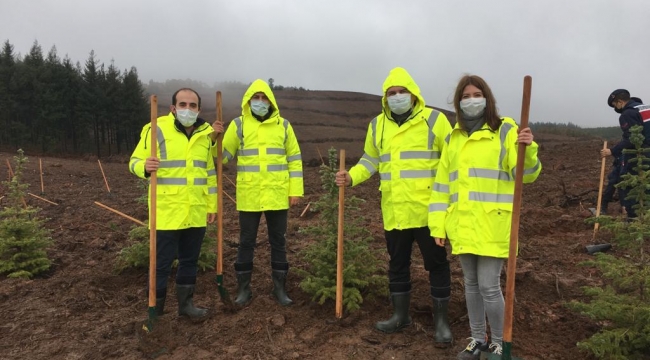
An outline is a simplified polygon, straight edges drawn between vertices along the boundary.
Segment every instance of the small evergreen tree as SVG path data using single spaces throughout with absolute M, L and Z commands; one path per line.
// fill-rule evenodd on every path
M 147 225 L 134 227 L 129 233 L 128 238 L 133 244 L 122 249 L 118 255 L 117 261 L 115 265 L 115 272 L 120 273 L 130 268 L 147 268 L 149 265 L 149 239 L 150 233 Z M 214 269 L 216 262 L 216 224 L 208 224 L 206 234 L 203 241 L 197 267 L 203 271 L 207 269 Z M 139 183 L 144 195 L 135 200 L 140 203 L 147 204 L 148 181 L 144 180 Z M 177 260 L 175 260 L 173 266 L 177 266 Z
M 335 148 L 329 150 L 328 164 L 323 164 L 320 169 L 322 186 L 324 193 L 311 209 L 320 212 L 320 220 L 318 225 L 302 229 L 301 232 L 314 236 L 317 240 L 305 249 L 303 254 L 309 266 L 307 270 L 297 269 L 298 273 L 304 277 L 300 284 L 301 289 L 312 295 L 312 299 L 322 305 L 329 299 L 335 300 L 336 294 L 336 279 L 338 220 L 338 197 L 339 189 L 334 182 L 337 170 L 337 157 Z M 345 240 L 344 244 L 343 295 L 343 304 L 346 310 L 351 312 L 359 309 L 365 295 L 388 295 L 388 284 L 386 276 L 381 274 L 383 270 L 377 257 L 377 252 L 370 249 L 369 242 L 372 238 L 370 232 L 359 223 L 364 219 L 358 215 L 352 220 L 350 215 L 359 213 L 358 205 L 364 201 L 351 195 L 345 198 L 345 210 L 346 220 L 344 224 Z
M 623 176 L 620 185 L 629 188 L 628 199 L 634 199 L 637 217 L 628 221 L 617 220 L 610 217 L 602 217 L 598 219 L 603 229 L 613 231 L 615 243 L 622 256 L 599 253 L 594 261 L 586 261 L 585 265 L 598 267 L 606 283 L 604 287 L 584 287 L 584 293 L 593 299 L 588 303 L 573 302 L 568 305 L 602 324 L 603 328 L 589 339 L 579 343 L 579 347 L 602 359 L 646 359 L 650 348 L 650 259 L 647 253 L 647 240 L 650 236 L 650 173 L 648 163 L 650 159 L 646 155 L 650 149 L 642 148 L 644 138 L 641 126 L 631 127 L 630 141 L 635 145 L 635 150 L 624 150 L 625 153 L 637 155 L 631 161 L 635 171 Z
M 11 180 L 2 182 L 8 190 L 9 206 L 0 211 L 0 272 L 12 278 L 30 278 L 49 269 L 52 264 L 47 256 L 46 249 L 51 243 L 48 230 L 43 227 L 43 221 L 36 216 L 41 209 L 24 206 L 24 200 L 28 186 L 22 182 L 22 174 L 27 158 L 22 150 L 18 150 L 18 156 L 14 157 L 16 166 L 14 175 Z

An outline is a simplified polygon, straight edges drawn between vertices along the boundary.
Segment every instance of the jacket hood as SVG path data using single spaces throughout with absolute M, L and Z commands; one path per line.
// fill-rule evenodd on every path
M 272 107 L 272 111 L 270 118 L 277 116 L 279 116 L 279 108 L 273 93 L 271 89 L 267 83 L 261 79 L 257 79 L 252 83 L 246 91 L 242 100 L 241 107 L 243 116 L 253 116 L 250 107 L 249 102 L 255 93 L 261 92 L 265 94 L 268 98 L 271 103 Z
M 385 114 L 390 115 L 391 111 L 388 106 L 386 93 L 389 88 L 395 86 L 402 86 L 409 90 L 417 99 L 416 103 L 413 108 L 413 115 L 426 106 L 425 101 L 421 94 L 420 89 L 408 72 L 403 68 L 397 67 L 392 69 L 383 84 L 382 106 Z

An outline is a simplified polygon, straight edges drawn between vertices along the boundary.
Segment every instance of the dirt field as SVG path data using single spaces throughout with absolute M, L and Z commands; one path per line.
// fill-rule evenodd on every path
M 452 295 L 450 315 L 455 341 L 451 348 L 434 348 L 431 309 L 427 278 L 418 252 L 414 252 L 412 306 L 411 311 L 415 324 L 401 333 L 386 335 L 373 330 L 373 323 L 389 316 L 391 311 L 388 299 L 365 302 L 360 310 L 335 321 L 333 302 L 322 306 L 315 304 L 297 287 L 300 279 L 294 272 L 289 274 L 288 291 L 295 304 L 283 309 L 271 298 L 270 260 L 265 225 L 261 226 L 252 286 L 255 297 L 251 305 L 237 312 L 227 312 L 219 300 L 213 272 L 199 274 L 195 303 L 212 308 L 214 316 L 199 325 L 178 318 L 172 280 L 166 313 L 150 335 L 143 335 L 141 327 L 147 313 L 146 290 L 147 273 L 145 269 L 116 274 L 114 268 L 119 250 L 130 244 L 126 234 L 135 224 L 93 204 L 98 201 L 143 221 L 148 216 L 145 206 L 135 202 L 143 193 L 138 180 L 128 172 L 126 158 L 101 159 L 111 190 L 110 195 L 106 190 L 96 158 L 68 159 L 43 156 L 45 191 L 42 196 L 58 204 L 52 205 L 30 196 L 25 200 L 32 206 L 40 207 L 55 244 L 48 252 L 55 265 L 45 276 L 29 281 L 0 278 L 0 358 L 7 359 L 417 359 L 452 359 L 465 346 L 470 335 L 463 294 L 461 269 L 457 258 L 452 256 Z M 583 223 L 597 197 L 600 142 L 536 134 L 541 147 L 540 156 L 544 169 L 538 181 L 525 187 L 521 224 L 514 329 L 514 354 L 528 359 L 591 359 L 576 349 L 576 344 L 598 330 L 597 324 L 568 310 L 563 304 L 574 299 L 584 299 L 579 287 L 600 283 L 598 272 L 578 264 L 589 257 L 583 247 L 591 243 L 592 226 Z M 316 201 L 321 190 L 317 167 L 305 166 L 305 196 L 300 206 L 291 209 L 287 236 L 290 261 L 293 267 L 305 267 L 298 252 L 315 239 L 309 238 L 297 230 L 315 222 L 318 214 L 299 215 L 308 201 Z M 224 230 L 225 284 L 232 295 L 236 292 L 233 267 L 238 239 L 238 222 L 234 204 L 224 197 Z M 384 248 L 379 202 L 377 177 L 347 192 L 367 200 L 364 210 L 378 250 Z M 31 156 L 25 176 L 32 194 L 41 195 L 37 156 Z M 313 142 L 302 144 L 305 163 L 317 163 Z M 349 153 L 361 154 L 364 131 L 359 129 L 361 139 L 345 145 Z M 235 187 L 224 181 L 224 190 L 234 197 Z M 234 180 L 234 166 L 225 169 L 225 174 Z M 321 142 L 323 153 L 331 142 Z M 3 161 L 15 154 L 1 153 Z

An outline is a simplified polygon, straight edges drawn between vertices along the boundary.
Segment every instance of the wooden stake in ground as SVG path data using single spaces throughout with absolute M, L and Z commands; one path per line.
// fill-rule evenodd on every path
M 338 319 L 342 318 L 343 312 L 343 256 L 344 244 L 343 240 L 344 230 L 344 206 L 345 186 L 341 186 L 339 189 L 339 198 L 338 221 L 338 230 L 337 253 L 337 270 L 336 293 L 336 303 L 335 314 Z M 339 171 L 345 171 L 345 150 L 340 150 L 339 163 Z
M 236 189 L 236 185 L 227 175 L 223 174 L 223 175 Z
M 14 175 L 9 159 L 6 159 L 6 162 L 8 167 L 9 177 L 9 181 L 11 181 L 13 179 Z
M 39 167 L 40 173 L 41 191 L 41 195 L 45 194 L 44 193 L 44 188 L 43 175 L 42 164 L 42 160 L 43 159 L 39 158 Z
M 299 217 L 303 217 L 306 212 L 307 212 L 310 207 L 311 202 L 308 202 L 306 206 L 302 212 Z
M 324 164 L 324 160 L 320 151 L 319 147 L 317 145 L 316 147 L 317 151 L 321 160 L 322 164 Z
M 119 211 L 109 207 L 99 202 L 95 201 L 94 203 L 99 206 L 119 215 L 136 223 L 143 226 L 147 224 L 141 221 L 123 213 Z
M 150 177 L 150 193 L 149 197 L 150 201 L 149 218 L 150 235 L 149 244 L 149 277 L 148 310 L 148 321 L 144 329 L 148 332 L 153 330 L 153 324 L 156 318 L 156 232 L 157 224 L 156 219 L 157 197 L 157 171 L 152 171 Z M 150 146 L 151 150 L 151 157 L 158 157 L 157 152 L 157 95 L 150 95 L 150 102 L 151 131 L 150 132 L 151 142 Z
M 527 145 L 520 143 L 518 145 L 517 160 L 515 174 L 515 184 L 510 239 L 509 254 L 507 268 L 506 291 L 504 318 L 503 351 L 503 355 L 500 356 L 492 354 L 487 359 L 502 359 L 507 360 L 516 359 L 511 355 L 512 347 L 512 338 L 513 316 L 515 292 L 515 282 L 518 240 L 519 227 L 520 221 L 520 211 L 522 200 L 522 194 L 525 154 Z M 532 83 L 532 78 L 525 75 L 524 80 L 521 122 L 520 129 L 527 128 L 529 115 Z
M 29 195 L 40 200 L 47 202 L 54 205 L 59 205 L 56 203 L 46 199 L 33 194 L 28 192 L 28 196 Z
M 606 158 L 602 156 L 601 163 L 601 170 L 600 175 L 599 190 L 597 204 L 596 213 L 596 217 L 600 216 L 601 209 L 602 197 L 604 181 L 606 162 Z M 599 228 L 599 224 L 597 221 L 594 225 L 594 230 L 592 239 L 595 239 Z M 607 141 L 604 141 L 603 150 L 607 149 Z
M 223 143 L 223 134 L 218 134 L 217 139 L 217 226 L 218 230 L 217 239 L 217 256 L 216 277 L 216 281 L 221 300 L 226 305 L 231 306 L 232 302 L 228 293 L 223 284 L 223 192 L 223 151 L 222 147 Z M 222 123 L 222 95 L 220 91 L 216 91 L 216 108 L 217 116 L 216 121 Z
M 109 185 L 107 181 L 107 179 L 103 170 L 103 168 L 99 159 L 98 160 L 99 167 L 103 177 L 108 193 L 110 193 L 110 189 Z
M 10 159 L 6 159 L 7 166 L 8 166 L 9 175 L 9 179 L 10 183 L 12 181 L 14 176 L 15 176 L 9 160 Z M 27 208 L 27 205 L 25 200 L 24 197 L 21 196 L 21 200 L 25 208 Z

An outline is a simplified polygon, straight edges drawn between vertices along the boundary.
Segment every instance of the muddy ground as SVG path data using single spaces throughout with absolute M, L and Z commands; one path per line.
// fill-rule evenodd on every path
M 356 312 L 335 321 L 333 302 L 317 305 L 297 286 L 301 278 L 294 272 L 288 277 L 288 290 L 295 303 L 289 308 L 280 308 L 269 295 L 271 288 L 269 251 L 265 227 L 261 225 L 252 285 L 254 298 L 250 306 L 235 312 L 228 311 L 219 300 L 212 270 L 200 273 L 195 298 L 196 304 L 210 307 L 214 316 L 198 325 L 177 317 L 175 296 L 168 297 L 167 313 L 157 324 L 153 334 L 144 335 L 141 328 L 147 314 L 146 269 L 134 269 L 116 275 L 114 268 L 119 251 L 131 243 L 126 235 L 135 224 L 96 205 L 97 201 L 141 220 L 147 217 L 146 206 L 136 201 L 144 192 L 137 179 L 128 172 L 126 158 L 101 159 L 111 191 L 106 189 L 96 158 L 63 158 L 41 157 L 45 192 L 41 194 L 38 154 L 31 156 L 25 174 L 31 193 L 57 203 L 53 205 L 29 195 L 26 199 L 29 205 L 39 207 L 54 242 L 48 253 L 54 264 L 49 273 L 29 281 L 0 277 L 0 359 L 438 359 L 452 359 L 465 346 L 470 335 L 463 294 L 461 269 L 457 258 L 451 256 L 453 285 L 450 315 L 455 342 L 447 350 L 434 347 L 430 300 L 427 279 L 418 251 L 414 251 L 412 309 L 414 325 L 400 333 L 385 335 L 373 330 L 373 323 L 389 316 L 391 311 L 388 299 L 369 300 Z M 515 355 L 529 359 L 591 359 L 576 348 L 576 343 L 598 331 L 599 325 L 567 309 L 565 303 L 572 300 L 584 300 L 580 286 L 600 284 L 598 271 L 578 264 L 589 257 L 583 247 L 591 243 L 593 226 L 583 222 L 596 201 L 600 168 L 598 154 L 601 142 L 538 134 L 536 138 L 541 145 L 540 156 L 544 169 L 538 181 L 525 187 L 521 224 L 513 342 Z M 299 216 L 307 202 L 317 200 L 321 192 L 318 168 L 305 166 L 305 197 L 299 206 L 291 209 L 287 236 L 290 263 L 295 267 L 306 267 L 299 251 L 316 239 L 310 238 L 298 230 L 317 221 L 318 214 L 309 212 L 303 218 Z M 379 205 L 378 179 L 373 179 L 346 192 L 365 199 L 364 212 L 375 240 L 371 246 L 381 249 L 387 265 Z M 233 202 L 224 197 L 224 229 L 225 285 L 232 295 L 236 292 L 236 284 L 232 268 L 238 240 L 238 220 Z M 224 190 L 234 198 L 235 187 L 225 181 Z M 234 166 L 225 169 L 228 178 L 235 179 Z M 2 153 L 2 162 L 15 154 Z M 361 143 L 353 143 L 348 148 L 362 147 Z

